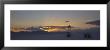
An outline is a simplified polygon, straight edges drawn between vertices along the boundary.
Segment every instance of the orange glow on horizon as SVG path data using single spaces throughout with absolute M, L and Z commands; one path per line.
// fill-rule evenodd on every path
M 45 30 L 43 31 L 52 32 L 57 32 L 66 31 L 61 29 L 56 28 L 55 29 L 51 29 Z

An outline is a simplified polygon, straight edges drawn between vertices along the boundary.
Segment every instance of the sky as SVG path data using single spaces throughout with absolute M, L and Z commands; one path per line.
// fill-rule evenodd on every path
M 86 24 L 86 22 L 91 21 L 100 20 L 100 11 L 98 10 L 11 10 L 11 26 L 22 27 L 38 26 L 66 26 L 69 24 L 64 21 L 71 21 L 68 23 L 72 26 L 83 28 L 93 27 L 96 25 Z

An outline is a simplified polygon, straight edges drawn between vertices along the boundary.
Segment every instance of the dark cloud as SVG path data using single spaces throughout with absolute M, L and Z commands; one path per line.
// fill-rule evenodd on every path
M 96 20 L 94 21 L 86 22 L 86 24 L 98 25 L 100 25 L 100 20 Z

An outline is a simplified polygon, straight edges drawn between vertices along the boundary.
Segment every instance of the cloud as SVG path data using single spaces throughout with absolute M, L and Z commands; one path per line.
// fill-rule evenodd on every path
M 100 20 L 96 20 L 94 21 L 86 22 L 86 24 L 98 25 L 100 25 Z

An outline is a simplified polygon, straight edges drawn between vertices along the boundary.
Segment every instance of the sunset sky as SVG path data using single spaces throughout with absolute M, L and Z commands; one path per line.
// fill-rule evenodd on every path
M 67 26 L 67 23 L 64 21 L 70 21 L 70 24 L 73 26 L 83 28 L 94 27 L 95 25 L 88 24 L 84 24 L 89 21 L 99 20 L 100 18 L 100 11 L 96 10 L 92 11 L 94 10 L 11 10 L 11 26 L 22 27 L 26 26 L 24 27 L 36 26 Z

